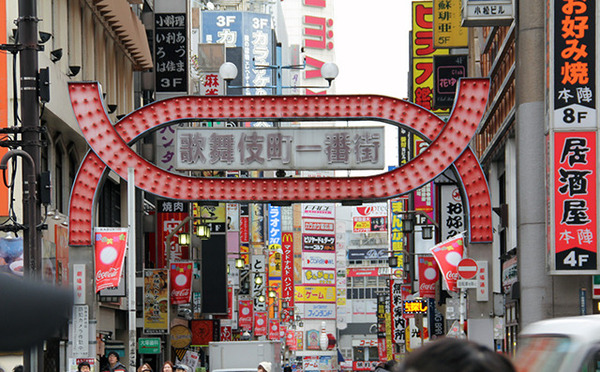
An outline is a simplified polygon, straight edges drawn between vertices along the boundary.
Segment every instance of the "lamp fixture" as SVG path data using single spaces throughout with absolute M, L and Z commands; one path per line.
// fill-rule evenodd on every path
M 52 36 L 52 34 L 47 32 L 39 31 L 41 32 L 38 32 L 39 37 L 38 42 L 39 44 L 43 44 L 47 42 Z
M 63 51 L 62 48 L 58 48 L 60 49 L 56 49 L 50 52 L 50 60 L 55 63 L 61 59 L 63 55 Z
M 422 238 L 425 240 L 431 240 L 433 237 L 433 226 L 429 225 L 426 225 L 422 226 Z
M 254 283 L 257 285 L 261 285 L 263 283 L 263 279 L 262 276 L 258 275 L 254 277 Z
M 115 112 L 117 108 L 117 105 L 115 104 L 108 104 L 107 106 L 107 110 L 109 114 L 111 114 Z
M 61 215 L 60 217 L 58 209 L 55 209 L 54 212 L 53 216 L 53 220 L 57 220 L 57 221 L 61 219 Z
M 392 268 L 394 268 L 398 267 L 398 257 L 396 256 L 390 256 L 388 259 L 388 266 Z
M 81 66 L 70 66 L 68 67 L 67 76 L 72 77 L 76 76 L 80 71 L 81 70 Z
M 413 221 L 411 217 L 403 219 L 402 220 L 402 231 L 406 233 L 409 233 L 413 231 Z
M 211 239 L 210 238 L 211 234 L 209 226 L 204 224 L 201 224 L 197 226 L 197 228 L 196 235 L 202 239 L 203 240 Z
M 239 257 L 235 259 L 235 267 L 239 269 L 243 268 L 245 265 L 244 259 L 241 257 Z
M 178 240 L 180 245 L 189 245 L 190 243 L 190 234 L 185 232 L 183 232 L 178 235 Z
M 258 296 L 258 300 L 259 302 L 264 303 L 266 299 L 264 295 L 262 294 Z
M 277 297 L 277 293 L 276 291 L 271 289 L 270 291 L 269 289 L 268 296 L 270 298 L 275 298 Z

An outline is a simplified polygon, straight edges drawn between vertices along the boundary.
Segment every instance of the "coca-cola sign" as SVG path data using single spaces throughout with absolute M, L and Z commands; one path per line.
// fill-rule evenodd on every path
M 127 248 L 127 229 L 101 228 L 96 228 L 95 233 L 95 263 L 96 293 L 104 289 L 118 286 L 124 261 L 126 246 Z
M 439 270 L 435 261 L 434 257 L 418 257 L 419 281 L 419 291 L 420 297 L 429 298 L 435 298 L 436 290 L 436 284 L 439 278 Z
M 456 283 L 458 279 L 458 275 L 457 266 L 463 257 L 464 247 L 463 235 L 460 234 L 439 244 L 430 249 L 440 269 L 443 274 L 444 279 L 450 291 L 455 291 L 457 287 Z
M 170 276 L 171 290 L 170 294 L 171 304 L 183 304 L 191 302 L 191 289 L 192 281 L 193 263 L 188 261 L 183 262 L 174 262 L 170 264 Z

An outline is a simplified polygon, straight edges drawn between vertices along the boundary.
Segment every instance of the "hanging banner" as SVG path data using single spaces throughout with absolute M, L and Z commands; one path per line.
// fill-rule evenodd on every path
M 174 262 L 170 264 L 170 278 L 171 290 L 170 299 L 172 305 L 191 303 L 191 291 L 192 283 L 193 263 L 191 262 Z
M 464 239 L 463 234 L 459 234 L 459 235 L 440 243 L 430 249 L 443 275 L 444 280 L 450 291 L 456 291 L 457 287 L 456 282 L 458 278 L 457 265 L 463 257 L 464 249 Z
M 555 249 L 553 273 L 574 274 L 594 274 L 598 268 L 597 261 L 597 170 L 596 132 L 554 132 L 554 184 L 553 188 L 554 206 L 554 240 Z
M 403 275 L 404 267 L 404 254 L 405 246 L 404 242 L 403 223 L 400 213 L 407 210 L 408 200 L 407 198 L 398 198 L 390 201 L 391 218 L 390 229 L 390 240 L 392 251 L 392 255 L 398 258 L 397 267 L 401 271 L 399 275 L 400 279 Z
M 118 286 L 121 276 L 125 255 L 125 251 L 127 247 L 127 228 L 95 228 L 95 263 L 96 293 L 104 289 Z
M 434 258 L 432 257 L 418 257 L 419 285 L 419 296 L 426 298 L 435 298 L 436 292 L 436 284 L 439 278 L 438 273 L 438 268 Z
M 269 325 L 269 332 L 268 339 L 271 340 L 280 340 L 281 337 L 280 332 L 280 325 L 279 320 L 275 319 L 269 319 L 268 323 Z
M 266 303 L 258 300 L 259 296 L 266 295 L 265 290 L 266 283 L 267 281 L 265 263 L 265 256 L 261 254 L 257 254 L 252 256 L 252 278 L 251 282 L 252 288 L 252 297 L 254 300 L 254 309 L 257 311 L 266 311 Z M 260 284 L 255 283 L 260 276 Z
M 297 349 L 296 340 L 296 334 L 295 336 L 296 331 L 293 329 L 287 329 L 285 339 L 285 345 L 289 347 L 291 351 L 292 350 L 296 350 Z
M 255 313 L 254 322 L 254 336 L 266 336 L 267 334 L 267 318 L 268 320 L 267 312 L 257 312 Z
M 169 304 L 168 279 L 168 269 L 144 269 L 144 300 L 143 304 L 144 322 L 144 328 L 143 333 L 148 334 L 167 334 L 169 327 L 169 312 L 170 308 Z
M 459 188 L 455 185 L 439 185 L 440 199 L 440 208 L 441 218 L 440 222 L 441 236 L 441 240 L 446 240 L 466 230 L 465 215 Z
M 253 304 L 252 300 L 240 300 L 238 310 L 239 308 L 238 324 L 239 328 L 246 330 L 252 330 L 253 314 Z

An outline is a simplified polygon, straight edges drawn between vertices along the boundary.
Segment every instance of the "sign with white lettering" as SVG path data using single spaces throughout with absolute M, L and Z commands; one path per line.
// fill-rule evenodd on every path
M 327 128 L 177 128 L 176 155 L 176 166 L 178 170 L 282 170 L 361 169 L 380 170 L 384 168 L 384 127 L 368 127 L 336 128 Z

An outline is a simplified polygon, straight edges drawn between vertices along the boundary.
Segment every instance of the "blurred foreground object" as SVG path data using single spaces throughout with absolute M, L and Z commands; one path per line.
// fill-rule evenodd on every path
M 0 351 L 16 351 L 25 349 L 56 334 L 60 328 L 66 325 L 70 317 L 73 304 L 73 295 L 71 291 L 43 283 L 34 282 L 6 274 L 0 274 Z

